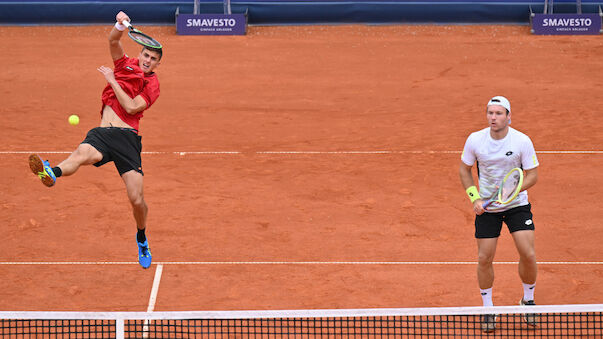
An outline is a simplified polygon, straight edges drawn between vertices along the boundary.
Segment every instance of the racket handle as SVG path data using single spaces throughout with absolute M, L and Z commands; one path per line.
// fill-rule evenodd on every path
M 126 27 L 131 29 L 131 25 L 129 21 L 125 20 L 122 22 L 122 25 L 126 26 Z

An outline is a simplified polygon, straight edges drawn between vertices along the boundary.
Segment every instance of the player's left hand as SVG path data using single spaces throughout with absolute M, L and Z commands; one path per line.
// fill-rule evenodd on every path
M 113 70 L 111 68 L 104 66 L 100 66 L 97 70 L 104 76 L 108 83 L 116 82 Z

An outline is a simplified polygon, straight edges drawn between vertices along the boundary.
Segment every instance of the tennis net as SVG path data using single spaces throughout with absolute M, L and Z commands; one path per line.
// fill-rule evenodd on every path
M 557 305 L 533 306 L 463 307 L 388 309 L 310 310 L 284 311 L 214 311 L 190 312 L 0 312 L 0 338 L 6 338 L 405 338 L 428 337 L 434 338 L 451 337 L 487 337 L 550 338 L 568 337 L 603 338 L 603 304 L 584 305 Z M 496 314 L 496 321 L 484 327 L 485 315 Z

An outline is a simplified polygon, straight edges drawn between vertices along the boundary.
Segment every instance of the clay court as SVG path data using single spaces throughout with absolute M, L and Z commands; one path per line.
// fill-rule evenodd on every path
M 46 187 L 28 170 L 28 153 L 37 152 L 54 165 L 67 156 L 100 121 L 100 93 L 106 82 L 96 67 L 111 64 L 106 37 L 111 26 L 0 27 L 4 48 L 1 80 L 0 189 L 0 311 L 147 311 L 157 263 L 164 266 L 154 311 L 384 308 L 481 305 L 475 273 L 476 250 L 471 207 L 459 180 L 460 153 L 468 134 L 486 126 L 484 106 L 492 95 L 507 95 L 513 106 L 513 127 L 531 136 L 540 160 L 538 184 L 529 191 L 534 214 L 539 272 L 536 300 L 540 304 L 603 303 L 599 288 L 603 277 L 601 210 L 603 152 L 601 122 L 603 44 L 600 36 L 533 36 L 527 26 L 354 26 L 250 27 L 247 36 L 226 37 L 177 36 L 173 26 L 143 27 L 166 46 L 159 74 L 162 95 L 141 121 L 146 200 L 150 208 L 147 232 L 155 264 L 145 271 L 136 263 L 135 227 L 123 184 L 112 164 L 100 168 L 84 167 L 72 177 L 61 178 L 52 189 Z M 515 305 L 522 294 L 512 239 L 504 228 L 496 255 L 495 305 Z M 136 56 L 139 48 L 130 40 L 123 40 L 128 55 Z M 67 116 L 78 113 L 81 123 L 70 127 Z

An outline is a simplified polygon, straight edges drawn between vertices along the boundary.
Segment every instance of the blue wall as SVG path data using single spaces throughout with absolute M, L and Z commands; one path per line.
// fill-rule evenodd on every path
M 486 0 L 473 1 L 443 0 L 436 1 L 430 0 L 409 1 L 399 0 L 365 0 L 361 1 L 337 0 L 325 1 L 261 0 L 234 0 L 232 7 L 234 13 L 242 13 L 248 10 L 250 24 L 277 25 L 282 24 L 359 23 L 502 23 L 525 24 L 529 23 L 529 6 L 536 12 L 543 12 L 543 1 L 507 0 L 502 1 Z M 0 0 L 0 24 L 8 25 L 21 24 L 99 24 L 112 22 L 116 13 L 120 10 L 124 10 L 134 18 L 138 24 L 161 24 L 170 25 L 175 23 L 175 11 L 179 7 L 181 13 L 193 13 L 193 1 L 171 0 L 140 0 L 118 1 L 113 0 L 93 1 L 64 0 L 12 1 Z M 201 13 L 221 13 L 223 9 L 223 2 L 202 0 Z M 588 13 L 596 13 L 603 4 L 603 0 L 583 0 L 583 12 Z M 567 0 L 556 0 L 555 12 L 568 12 L 575 11 L 575 2 Z

